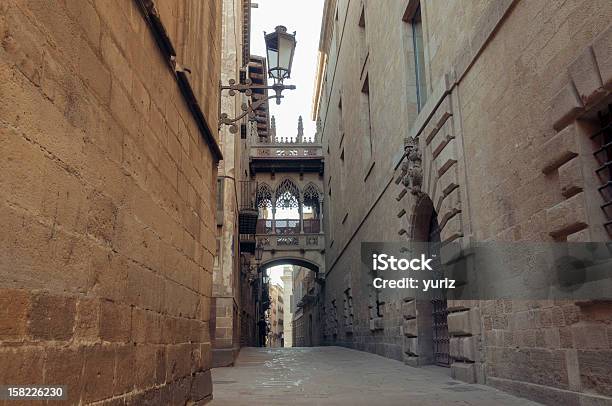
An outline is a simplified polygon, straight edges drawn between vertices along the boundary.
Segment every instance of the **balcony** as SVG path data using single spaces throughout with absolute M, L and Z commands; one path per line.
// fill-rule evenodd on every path
M 250 168 L 252 173 L 269 172 L 314 172 L 323 173 L 323 152 L 321 144 L 307 141 L 298 142 L 284 141 L 277 141 L 273 143 L 256 143 L 250 147 L 249 158 L 250 156 Z
M 239 224 L 239 233 L 242 235 L 251 235 L 255 233 L 257 224 L 258 212 L 256 205 L 256 193 L 257 187 L 256 182 L 250 181 L 239 181 L 238 184 L 240 188 Z
M 268 234 L 270 233 L 261 234 L 257 233 L 256 236 L 257 240 L 263 244 L 264 251 L 280 252 L 283 251 L 319 251 L 324 250 L 325 247 L 324 234 L 289 234 Z
M 259 219 L 257 222 L 256 233 L 259 235 L 266 234 L 289 235 L 301 234 L 300 223 L 300 219 Z M 320 221 L 319 219 L 303 219 L 303 234 L 318 234 L 321 232 Z
M 256 239 L 255 234 L 240 234 L 239 238 L 240 250 L 241 252 L 246 253 L 255 254 L 256 243 Z

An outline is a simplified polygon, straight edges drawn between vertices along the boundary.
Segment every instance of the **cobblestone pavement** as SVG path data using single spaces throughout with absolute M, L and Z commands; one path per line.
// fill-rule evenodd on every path
M 213 369 L 213 405 L 375 405 L 379 406 L 394 405 L 416 405 L 421 406 L 460 405 L 464 406 L 475 405 L 538 405 L 527 400 L 518 398 L 486 386 L 467 384 L 451 379 L 443 368 L 434 367 L 412 368 L 400 362 L 372 354 L 340 347 L 304 347 L 300 348 L 243 348 L 234 367 Z

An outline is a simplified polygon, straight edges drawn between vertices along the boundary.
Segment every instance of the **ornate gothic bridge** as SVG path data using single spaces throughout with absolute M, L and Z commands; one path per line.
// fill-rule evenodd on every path
M 272 133 L 270 138 L 257 138 L 250 144 L 249 159 L 250 172 L 252 177 L 253 202 L 258 212 L 255 234 L 241 236 L 241 244 L 254 244 L 262 247 L 263 251 L 260 266 L 263 270 L 275 265 L 286 264 L 298 265 L 311 269 L 319 275 L 324 275 L 324 242 L 323 213 L 324 195 L 322 186 L 323 164 L 323 155 L 318 133 L 309 138 L 304 137 L 302 121 L 300 116 L 297 138 L 276 137 L 274 122 L 272 120 Z

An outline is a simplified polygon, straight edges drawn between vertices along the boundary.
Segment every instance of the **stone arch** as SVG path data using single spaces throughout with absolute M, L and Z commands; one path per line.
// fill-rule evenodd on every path
M 315 197 L 317 198 L 322 197 L 321 191 L 317 185 L 316 185 L 312 182 L 308 182 L 304 188 L 303 189 L 303 195 L 305 199 L 308 197 L 314 198 Z
M 304 258 L 289 256 L 282 256 L 280 257 L 273 257 L 269 259 L 263 261 L 260 266 L 263 270 L 274 266 L 287 264 L 292 265 L 300 266 L 311 270 L 317 274 L 321 270 L 321 266 L 315 262 Z
M 317 186 L 312 182 L 310 182 L 303 188 L 302 193 L 303 205 L 306 207 L 312 207 L 312 209 L 316 218 L 320 218 L 322 210 L 321 203 L 322 205 L 323 194 Z
M 405 153 L 398 178 L 398 183 L 401 189 L 397 199 L 400 203 L 400 211 L 397 216 L 402 218 L 402 226 L 399 230 L 399 234 L 412 241 L 428 242 L 429 236 L 424 234 L 430 227 L 430 221 L 435 218 L 438 222 L 438 229 L 442 242 L 449 242 L 463 236 L 463 228 L 461 203 L 457 172 L 457 161 L 454 155 L 446 160 L 441 159 L 441 155 L 434 153 L 428 140 L 418 137 L 406 139 Z
M 454 241 L 460 243 L 460 248 L 467 247 L 471 240 L 463 237 L 471 233 L 468 201 L 464 199 L 464 167 L 462 161 L 461 124 L 454 111 L 455 96 L 449 84 L 444 82 L 445 91 L 440 93 L 439 99 L 431 98 L 421 114 L 425 119 L 415 126 L 406 140 L 401 164 L 396 167 L 397 200 L 399 204 L 397 216 L 401 223 L 399 234 L 412 241 L 431 241 L 431 228 L 435 229 L 434 238 L 438 240 L 433 244 L 428 244 L 428 249 L 436 249 Z M 434 298 L 430 301 L 410 300 L 402 316 L 407 320 L 403 348 L 406 363 L 413 365 L 427 364 L 431 362 L 449 364 L 453 374 L 461 374 L 467 382 L 483 381 L 477 372 L 485 359 L 472 355 L 467 358 L 463 353 L 478 354 L 477 344 L 481 333 L 478 327 L 481 322 L 478 303 L 450 300 L 447 307 L 444 298 Z M 449 321 L 443 340 L 449 347 L 440 351 L 436 338 L 439 333 L 440 322 L 433 319 L 445 312 Z M 468 349 L 461 354 L 457 352 L 458 345 L 467 342 Z M 435 354 L 448 354 L 444 361 Z M 469 325 L 469 329 L 456 329 L 460 325 Z M 437 259 L 443 263 L 444 259 L 438 254 Z M 438 310 L 442 303 L 442 311 Z
M 437 217 L 433 202 L 429 196 L 423 193 L 415 199 L 415 202 L 412 208 L 410 217 L 409 218 L 409 231 L 407 234 L 408 239 L 412 241 L 423 242 L 428 242 L 430 238 L 431 223 L 434 216 Z

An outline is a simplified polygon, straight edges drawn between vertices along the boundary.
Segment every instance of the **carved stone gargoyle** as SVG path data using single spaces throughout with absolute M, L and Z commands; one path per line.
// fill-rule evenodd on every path
M 405 175 L 402 181 L 403 185 L 409 189 L 412 194 L 419 195 L 423 193 L 421 190 L 423 179 L 423 175 L 421 155 L 418 146 L 418 139 L 410 137 L 405 140 L 405 154 L 407 159 L 402 164 L 402 171 Z

